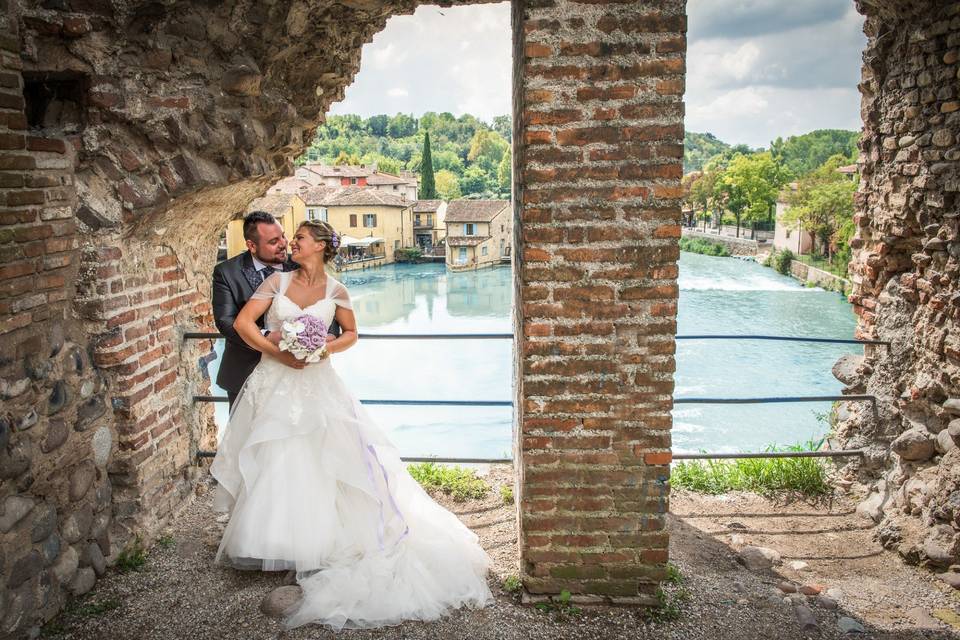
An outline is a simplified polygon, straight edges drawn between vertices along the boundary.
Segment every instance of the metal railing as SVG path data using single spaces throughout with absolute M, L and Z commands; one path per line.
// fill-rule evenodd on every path
M 757 404 L 823 402 L 871 402 L 874 417 L 878 415 L 877 397 L 867 394 L 849 394 L 843 395 L 724 398 L 698 397 L 673 399 L 673 404 Z M 849 450 L 819 451 L 772 451 L 766 452 L 673 454 L 673 460 L 722 459 L 850 457 L 863 455 L 863 449 Z M 675 340 L 760 340 L 822 343 L 875 345 L 890 346 L 890 341 L 789 336 L 747 335 L 709 335 L 676 335 Z M 360 399 L 360 403 L 366 405 L 395 406 L 493 406 L 512 407 L 515 403 L 505 400 L 411 400 L 389 399 Z M 358 334 L 361 339 L 412 340 L 514 339 L 513 333 L 429 334 Z M 404 462 L 479 463 L 511 463 L 512 458 L 450 458 L 420 457 L 402 457 Z M 182 339 L 220 339 L 225 336 L 217 332 L 185 332 Z M 192 399 L 194 403 L 221 403 L 230 401 L 226 396 L 196 395 Z M 197 458 L 213 457 L 216 453 L 212 451 L 197 451 Z

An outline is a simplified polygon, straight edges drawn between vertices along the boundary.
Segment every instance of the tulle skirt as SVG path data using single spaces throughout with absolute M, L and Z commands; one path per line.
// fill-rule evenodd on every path
M 455 607 L 482 607 L 493 599 L 485 580 L 490 561 L 473 533 L 453 515 L 432 500 L 407 472 L 395 449 L 343 383 L 327 359 L 297 371 L 265 356 L 239 394 L 210 472 L 218 480 L 214 508 L 231 514 L 217 553 L 217 561 L 239 568 L 272 571 L 294 569 L 305 597 L 286 623 L 292 627 L 316 621 L 336 629 L 378 627 L 410 620 L 434 620 Z

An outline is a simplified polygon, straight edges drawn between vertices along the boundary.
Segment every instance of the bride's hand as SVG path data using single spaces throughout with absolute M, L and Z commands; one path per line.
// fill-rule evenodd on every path
M 270 331 L 265 337 L 273 343 L 273 344 L 278 345 L 282 339 L 282 332 L 278 331 Z
M 277 358 L 282 364 L 295 369 L 302 369 L 307 365 L 306 361 L 299 359 L 291 353 L 286 351 L 281 351 Z

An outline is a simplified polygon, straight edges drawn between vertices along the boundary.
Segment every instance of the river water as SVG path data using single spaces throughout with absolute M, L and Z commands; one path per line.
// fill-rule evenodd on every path
M 765 334 L 852 338 L 855 321 L 849 305 L 837 293 L 803 287 L 795 281 L 750 261 L 682 253 L 680 261 L 679 334 Z M 508 267 L 448 274 L 443 264 L 391 265 L 362 272 L 345 273 L 339 278 L 351 292 L 361 333 L 511 333 L 512 274 Z M 361 399 L 405 399 L 510 400 L 512 356 L 509 340 L 403 341 L 361 340 L 354 348 L 335 357 L 334 364 L 345 381 Z M 784 342 L 678 341 L 675 397 L 721 397 L 829 395 L 839 393 L 840 385 L 829 372 L 839 355 L 856 351 L 858 347 Z M 827 427 L 817 415 L 829 412 L 829 403 L 760 405 L 679 405 L 674 411 L 674 451 L 754 451 L 772 444 L 791 444 L 822 436 Z M 405 456 L 509 457 L 511 450 L 511 408 L 501 407 L 421 407 L 372 406 L 368 407 Z M 226 423 L 226 405 L 217 405 L 217 420 Z M 217 360 L 211 366 L 214 378 Z

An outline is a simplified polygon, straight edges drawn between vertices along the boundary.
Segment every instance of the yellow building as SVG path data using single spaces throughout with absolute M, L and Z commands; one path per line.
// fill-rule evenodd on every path
M 446 264 L 450 270 L 462 270 L 475 269 L 500 264 L 511 256 L 513 216 L 509 200 L 470 200 L 462 199 L 449 202 L 445 214 L 446 234 Z
M 342 246 L 334 265 L 339 271 L 393 263 L 397 249 L 414 247 L 413 202 L 387 192 L 366 187 L 353 186 L 341 188 L 315 187 L 302 192 L 308 216 L 312 210 L 315 219 L 327 220 L 343 238 Z
M 304 200 L 299 195 L 291 194 L 276 193 L 253 200 L 248 206 L 246 213 L 257 211 L 264 211 L 274 216 L 282 226 L 288 239 L 292 238 L 297 227 L 306 217 L 306 208 Z M 247 250 L 246 244 L 243 236 L 243 219 L 229 221 L 226 234 L 227 244 L 227 257 L 231 258 Z
M 416 245 L 426 254 L 431 252 L 441 245 L 446 235 L 445 215 L 448 204 L 442 200 L 420 200 L 413 204 L 413 225 Z

